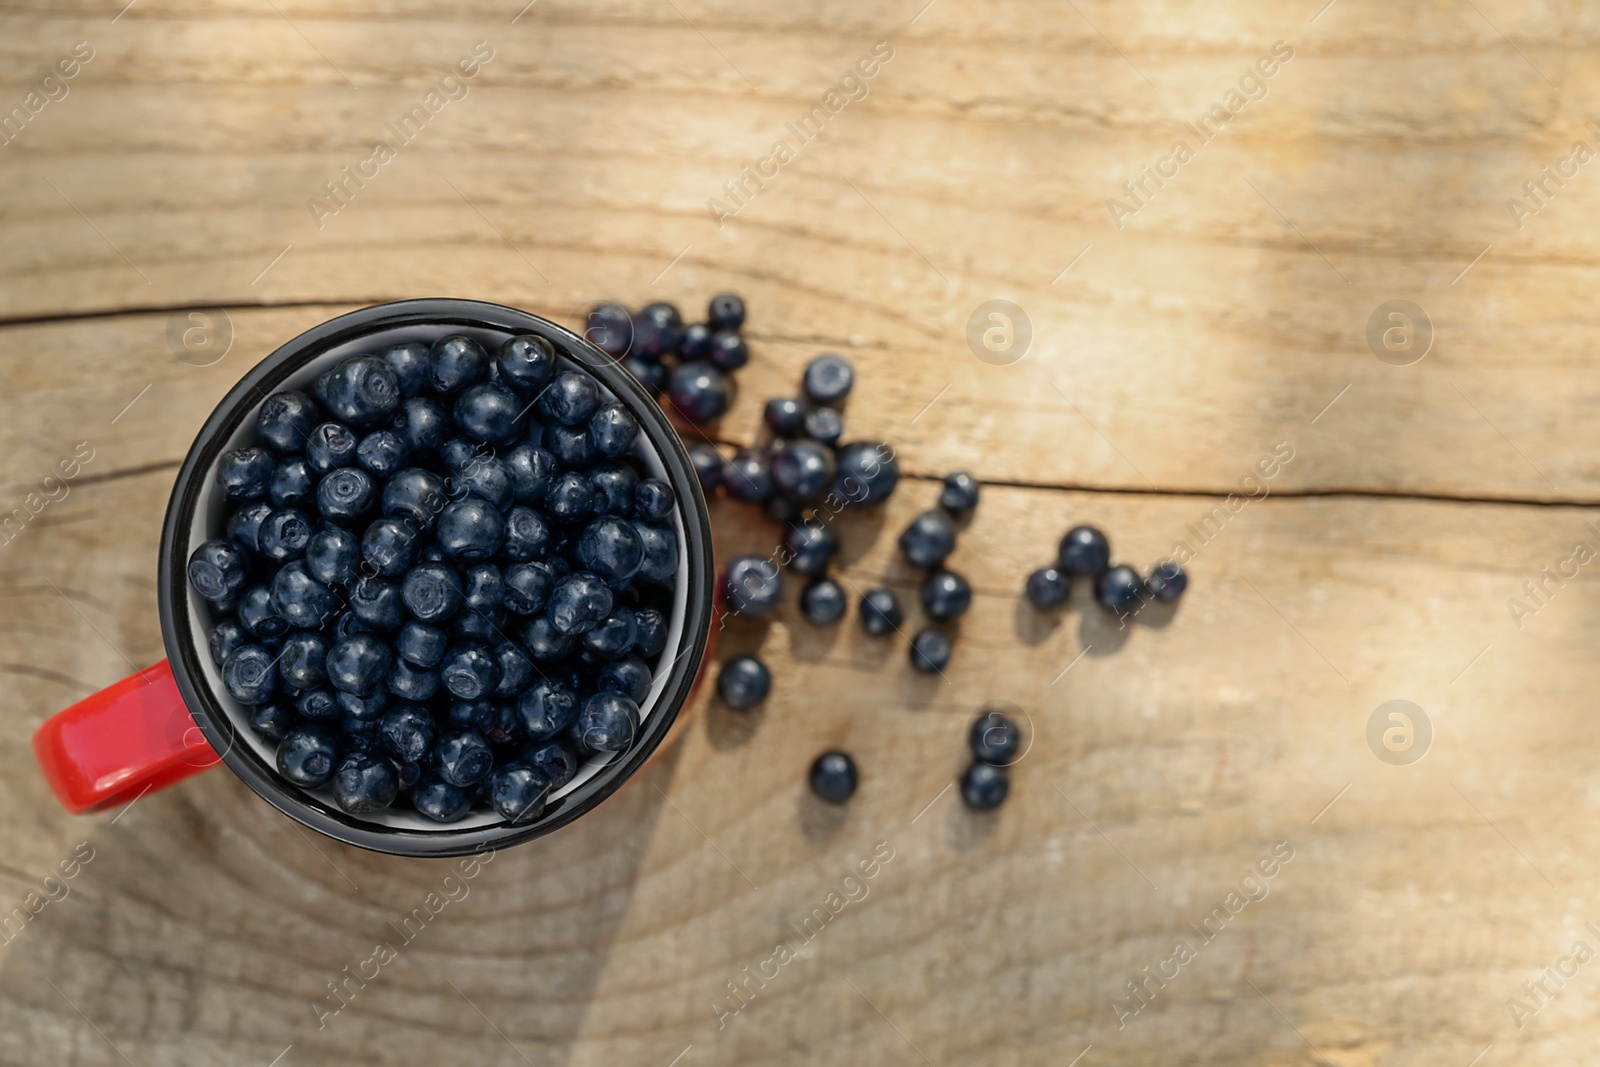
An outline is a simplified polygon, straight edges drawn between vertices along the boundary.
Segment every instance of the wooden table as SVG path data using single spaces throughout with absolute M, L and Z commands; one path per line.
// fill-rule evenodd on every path
M 959 0 L 768 5 L 730 0 L 332 3 L 20 2 L 0 15 L 11 143 L 0 149 L 0 512 L 40 503 L 0 552 L 4 906 L 22 904 L 65 859 L 93 856 L 0 951 L 0 1060 L 7 1064 L 1020 1064 L 1500 1065 L 1591 1061 L 1600 1030 L 1600 897 L 1600 725 L 1596 422 L 1597 206 L 1594 126 L 1600 8 L 1592 4 L 1267 2 Z M 754 355 L 718 441 L 752 442 L 764 397 L 787 394 L 818 349 L 846 351 L 860 370 L 848 430 L 893 442 L 911 476 L 883 514 L 842 521 L 848 588 L 915 588 L 893 538 L 955 468 L 984 480 L 983 502 L 951 561 L 977 588 L 945 678 L 914 675 L 903 642 L 805 626 L 790 603 L 770 627 L 733 626 L 720 654 L 759 649 L 778 676 L 773 699 L 749 717 L 700 699 L 692 732 L 653 772 L 575 828 L 497 857 L 435 922 L 319 1030 L 316 1007 L 451 871 L 316 840 L 220 771 L 100 817 L 64 815 L 35 772 L 27 739 L 48 713 L 162 656 L 153 584 L 159 524 L 176 469 L 205 413 L 248 366 L 308 325 L 371 302 L 440 293 L 501 301 L 572 323 L 595 300 L 702 302 L 723 287 L 748 297 Z M 1120 629 L 1081 595 L 1055 620 L 1020 605 L 1021 580 L 1079 520 L 1106 528 L 1119 558 L 1143 567 L 1187 544 L 1193 585 L 1180 608 Z M 974 816 L 952 790 L 975 709 L 994 699 L 1025 708 L 1034 739 L 1003 810 Z M 830 745 L 855 753 L 864 781 L 847 809 L 824 809 L 803 786 L 810 757 Z M 770 549 L 778 528 L 725 501 L 714 509 L 722 551 Z M 1394 699 L 1422 708 L 1398 753 L 1367 741 L 1375 711 Z M 994 299 L 1022 308 L 1032 342 L 979 314 Z M 93 456 L 65 487 L 42 480 L 83 443 Z M 878 851 L 874 878 L 844 880 Z

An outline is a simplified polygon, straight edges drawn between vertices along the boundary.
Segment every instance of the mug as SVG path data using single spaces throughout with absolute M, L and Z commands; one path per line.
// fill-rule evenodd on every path
M 77 814 L 125 804 L 222 762 L 259 795 L 302 825 L 351 845 L 401 856 L 455 856 L 504 847 L 557 830 L 599 805 L 644 765 L 667 737 L 697 683 L 710 641 L 715 583 L 708 509 L 697 476 L 677 433 L 655 401 L 624 367 L 585 339 L 539 316 L 494 304 L 460 299 L 420 299 L 373 306 L 334 318 L 285 343 L 251 370 L 222 400 L 200 431 L 177 476 L 162 531 L 159 561 L 159 610 L 166 660 L 122 680 L 48 719 L 34 735 L 34 751 L 45 777 L 64 806 Z M 640 703 L 640 727 L 633 747 L 622 753 L 600 753 L 586 761 L 571 781 L 552 793 L 541 817 L 513 826 L 491 810 L 475 810 L 456 823 L 440 824 L 398 806 L 366 816 L 348 815 L 335 804 L 328 786 L 308 792 L 283 780 L 276 769 L 275 745 L 257 736 L 248 724 L 248 709 L 229 695 L 207 647 L 213 609 L 189 587 L 185 568 L 196 546 L 222 529 L 226 503 L 213 473 L 221 453 L 254 443 L 256 413 L 269 395 L 289 388 L 305 391 L 316 377 L 346 357 L 404 341 L 430 342 L 449 334 L 465 334 L 493 353 L 514 334 L 537 334 L 551 342 L 563 367 L 580 367 L 633 415 L 641 427 L 634 454 L 652 476 L 668 482 L 677 499 L 673 523 L 680 548 L 665 649 L 656 660 L 650 691 Z

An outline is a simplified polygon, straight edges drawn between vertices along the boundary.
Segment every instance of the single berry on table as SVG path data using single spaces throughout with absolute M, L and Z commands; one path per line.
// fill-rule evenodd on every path
M 1005 765 L 1015 761 L 1021 742 L 1021 731 L 1013 719 L 998 711 L 991 710 L 979 715 L 974 721 L 969 732 L 969 746 L 975 758 L 980 762 L 997 765 Z
M 726 706 L 733 710 L 744 711 L 763 703 L 770 693 L 772 680 L 770 671 L 762 661 L 754 656 L 744 655 L 728 660 L 720 670 L 717 681 L 718 695 Z
M 930 674 L 942 672 L 949 662 L 952 652 L 952 647 L 948 638 L 938 630 L 928 628 L 920 631 L 913 637 L 910 649 L 910 660 L 913 668 L 920 672 Z
M 711 351 L 711 342 L 714 331 L 709 323 L 695 323 L 685 326 L 679 348 L 679 355 L 686 360 L 699 360 L 708 358 Z
M 1105 535 L 1096 528 L 1081 524 L 1069 530 L 1063 537 L 1060 543 L 1058 557 L 1060 567 L 1069 574 L 1095 576 L 1106 570 L 1109 563 L 1109 545 Z
M 958 516 L 974 510 L 979 502 L 979 482 L 971 475 L 965 472 L 954 472 L 945 477 L 938 504 L 947 511 Z
M 851 391 L 854 383 L 854 373 L 852 365 L 842 357 L 831 353 L 825 353 L 813 359 L 806 367 L 803 377 L 803 388 L 807 396 L 816 403 L 837 406 L 842 403 Z
M 941 569 L 932 572 L 925 578 L 920 589 L 920 596 L 925 611 L 930 618 L 942 621 L 957 618 L 969 609 L 972 597 L 970 585 L 964 578 L 955 572 Z
M 899 629 L 904 617 L 897 598 L 893 592 L 886 588 L 878 588 L 869 591 L 861 597 L 859 613 L 863 627 L 869 635 L 882 636 Z
M 729 609 L 735 614 L 758 619 L 770 614 L 780 604 L 782 592 L 781 573 L 773 561 L 762 556 L 748 555 L 737 557 L 728 565 L 723 578 L 723 591 Z
M 1179 599 L 1187 587 L 1188 575 L 1181 566 L 1171 561 L 1163 561 L 1154 568 L 1145 583 L 1148 589 L 1155 599 L 1164 603 L 1170 603 Z
M 960 784 L 962 798 L 969 808 L 976 811 L 988 811 L 999 807 L 1006 799 L 1009 789 L 1009 776 L 1004 767 L 984 762 L 974 762 L 962 776 Z
M 1056 567 L 1051 566 L 1038 568 L 1029 575 L 1025 584 L 1025 595 L 1032 606 L 1040 610 L 1050 610 L 1066 602 L 1069 592 L 1069 583 L 1066 575 Z
M 858 788 L 858 772 L 854 761 L 847 753 L 831 751 L 818 756 L 811 766 L 809 774 L 809 784 L 814 794 L 825 801 L 837 804 L 845 803 Z
M 915 566 L 923 568 L 933 568 L 939 566 L 954 550 L 956 541 L 955 532 L 947 517 L 939 511 L 926 511 L 916 517 L 899 536 L 898 545 L 907 560 Z
M 845 594 L 837 582 L 825 577 L 814 580 L 803 589 L 800 598 L 800 606 L 806 621 L 816 626 L 832 625 L 844 617 L 847 604 Z

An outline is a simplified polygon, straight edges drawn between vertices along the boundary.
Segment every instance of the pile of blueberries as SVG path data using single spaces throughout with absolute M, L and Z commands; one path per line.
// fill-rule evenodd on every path
M 971 514 L 979 502 L 979 483 L 969 474 L 959 471 L 945 477 L 937 508 L 920 513 L 899 536 L 898 547 L 908 563 L 926 572 L 918 593 L 926 615 L 936 622 L 950 622 L 965 613 L 971 605 L 972 589 L 964 577 L 943 565 L 956 546 L 956 529 L 953 522 Z M 952 643 L 947 635 L 931 625 L 919 631 L 911 640 L 910 661 L 914 669 L 929 674 L 942 672 L 952 656 Z M 902 614 L 893 593 L 887 589 L 876 589 L 867 594 L 862 606 L 863 624 L 870 633 L 881 634 L 898 627 Z
M 513 336 L 492 355 L 469 337 L 454 335 L 347 357 L 303 391 L 274 393 L 258 409 L 255 444 L 222 454 L 215 472 L 229 511 L 222 534 L 198 546 L 187 565 L 190 585 L 213 609 L 209 646 L 229 694 L 250 708 L 249 725 L 275 746 L 281 777 L 306 790 L 328 786 L 341 809 L 367 815 L 404 801 L 429 820 L 455 822 L 481 803 L 511 822 L 531 821 L 586 760 L 623 752 L 634 743 L 644 699 L 663 650 L 678 555 L 674 493 L 666 483 L 648 476 L 636 454 L 639 423 L 589 373 L 559 359 L 550 341 L 536 335 Z
M 1067 531 L 1058 547 L 1057 564 L 1036 569 L 1026 579 L 1024 593 L 1030 604 L 1042 611 L 1054 610 L 1067 602 L 1070 590 L 1070 578 L 1075 576 L 1091 580 L 1095 598 L 1102 607 L 1120 617 L 1135 613 L 1151 600 L 1168 603 L 1177 601 L 1188 585 L 1187 573 L 1177 564 L 1168 560 L 1157 564 L 1146 579 L 1128 565 L 1110 565 L 1110 547 L 1106 536 L 1094 526 L 1078 525 Z
M 715 420 L 726 412 L 731 401 L 729 376 L 749 362 L 749 349 L 741 333 L 746 314 L 744 302 L 737 294 L 721 293 L 710 299 L 706 322 L 686 325 L 677 306 L 664 302 L 650 303 L 634 314 L 618 303 L 603 303 L 593 308 L 586 317 L 585 337 L 620 362 L 656 397 L 665 393 L 673 406 L 690 422 L 701 424 Z

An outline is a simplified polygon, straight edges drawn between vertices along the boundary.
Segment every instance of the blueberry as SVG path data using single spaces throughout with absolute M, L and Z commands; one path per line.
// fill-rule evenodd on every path
M 939 566 L 954 550 L 956 541 L 955 532 L 947 517 L 939 511 L 927 511 L 916 517 L 901 534 L 898 540 L 900 550 L 912 565 L 922 568 L 933 568 Z
M 314 428 L 309 436 L 305 450 L 305 460 L 314 473 L 321 475 L 355 462 L 360 440 L 349 427 L 337 422 L 324 422 Z
M 841 447 L 837 454 L 837 470 L 833 487 L 834 493 L 851 504 L 866 506 L 881 504 L 893 494 L 899 479 L 899 467 L 895 451 L 886 444 L 871 442 L 855 442 Z
M 384 517 L 372 522 L 367 528 L 362 538 L 361 553 L 363 560 L 379 575 L 392 578 L 402 575 L 414 562 L 419 547 L 417 530 L 408 518 Z
M 647 359 L 658 361 L 679 351 L 683 335 L 683 320 L 677 308 L 670 303 L 658 302 L 644 306 L 633 318 L 633 341 L 632 352 Z
M 723 483 L 723 458 L 715 446 L 707 441 L 697 441 L 689 446 L 687 452 L 703 491 L 708 494 L 714 493 Z
M 645 387 L 651 396 L 658 397 L 665 390 L 668 379 L 668 369 L 665 364 L 649 361 L 640 356 L 631 355 L 622 360 L 623 365 L 628 372 Z
M 637 577 L 663 584 L 676 572 L 680 562 L 678 552 L 677 535 L 673 528 L 636 522 L 634 526 L 639 538 L 642 555 Z
M 773 495 L 762 506 L 762 513 L 774 523 L 785 527 L 793 525 L 803 518 L 807 508 L 800 503 L 782 495 Z
M 772 476 L 776 488 L 788 498 L 801 502 L 809 502 L 821 496 L 829 487 L 835 477 L 835 460 L 827 449 L 815 441 L 799 440 L 785 443 L 775 454 L 772 461 Z
M 976 811 L 988 811 L 999 807 L 1005 801 L 1009 788 L 1008 772 L 1002 767 L 982 762 L 975 762 L 962 776 L 960 784 L 962 798 L 969 808 Z
M 1104 608 L 1120 615 L 1132 611 L 1141 604 L 1147 593 L 1144 583 L 1135 570 L 1125 565 L 1117 565 L 1106 570 L 1100 574 L 1095 583 L 1096 598 Z
M 964 472 L 954 472 L 945 477 L 938 502 L 940 507 L 956 515 L 962 515 L 975 509 L 979 500 L 979 482 L 969 474 Z
M 612 692 L 599 692 L 585 700 L 577 719 L 576 728 L 583 742 L 587 747 L 604 752 L 623 752 L 632 745 L 639 726 L 639 710 L 635 702 L 623 694 Z
M 505 599 L 505 584 L 500 568 L 492 564 L 478 564 L 466 569 L 463 582 L 464 606 L 471 610 L 485 612 L 501 607 Z
M 513 500 L 518 503 L 537 506 L 542 503 L 548 488 L 558 471 L 558 466 L 554 456 L 548 450 L 536 445 L 525 443 L 513 447 L 503 458 L 511 479 Z
M 371 476 L 365 470 L 349 467 L 335 470 L 324 476 L 318 484 L 316 494 L 318 512 L 330 523 L 341 524 L 354 522 L 366 514 L 378 501 L 378 490 Z
M 345 359 L 335 369 L 326 387 L 327 408 L 336 419 L 352 425 L 371 425 L 398 408 L 402 399 L 399 381 L 394 371 L 384 360 L 372 355 L 358 354 Z
M 465 436 L 458 435 L 448 439 L 439 446 L 438 457 L 448 471 L 454 476 L 472 464 L 492 453 L 492 449 L 482 443 Z
M 313 430 L 322 417 L 315 403 L 302 392 L 286 391 L 271 395 L 262 405 L 257 414 L 257 432 L 262 441 L 275 452 L 282 454 L 298 453 L 305 448 Z
M 511 390 L 497 383 L 489 382 L 473 385 L 464 390 L 455 403 L 454 414 L 456 423 L 463 433 L 477 440 L 492 443 L 509 443 L 518 433 L 517 421 L 524 408 L 523 404 Z
M 749 361 L 749 352 L 747 344 L 740 334 L 733 330 L 718 330 L 711 336 L 708 347 L 707 359 L 720 370 L 727 372 L 735 371 L 745 366 Z
M 280 742 L 292 727 L 295 717 L 294 709 L 289 703 L 278 701 L 252 707 L 249 717 L 250 727 L 263 739 L 274 742 Z
M 609 463 L 598 467 L 589 472 L 588 478 L 592 493 L 592 506 L 594 515 L 611 515 L 626 518 L 634 513 L 634 493 L 639 483 L 638 474 L 627 463 Z
M 581 636 L 580 643 L 587 652 L 596 657 L 607 660 L 614 659 L 627 654 L 632 648 L 636 638 L 636 623 L 634 613 L 628 608 L 617 608 L 601 622 Z
M 506 536 L 501 548 L 501 557 L 513 562 L 524 562 L 544 558 L 552 548 L 553 536 L 551 529 L 537 512 L 530 508 L 518 505 L 505 512 Z
M 386 686 L 381 686 L 369 695 L 360 695 L 343 691 L 335 691 L 335 702 L 345 714 L 340 727 L 345 733 L 360 733 L 375 732 L 378 719 L 389 706 L 390 696 Z M 370 728 L 361 724 L 370 723 Z
M 1015 761 L 1021 742 L 1021 731 L 1014 721 L 999 711 L 987 711 L 974 720 L 969 732 L 969 746 L 975 758 L 980 762 L 996 765 L 1005 765 Z
M 435 400 L 427 397 L 414 397 L 406 401 L 390 423 L 391 430 L 411 455 L 426 455 L 434 453 L 454 433 L 454 426 L 445 409 Z M 360 446 L 356 453 L 360 460 Z
M 311 577 L 325 585 L 347 585 L 355 580 L 362 547 L 351 532 L 340 528 L 329 528 L 312 536 L 306 546 L 304 553 L 305 566 Z
M 492 729 L 496 723 L 497 717 L 495 704 L 488 700 L 475 701 L 451 701 L 447 714 L 450 721 L 461 728 L 481 733 L 485 733 Z
M 247 578 L 247 565 L 241 550 L 233 542 L 209 539 L 196 548 L 188 563 L 187 574 L 190 584 L 203 598 L 213 601 L 230 600 L 242 591 Z
M 513 484 L 509 469 L 504 462 L 493 456 L 481 456 L 475 458 L 455 474 L 452 480 L 450 495 L 456 499 L 468 495 L 480 497 L 497 510 L 502 510 L 510 504 L 513 493 Z
M 635 656 L 628 655 L 608 662 L 595 677 L 597 690 L 620 693 L 641 704 L 648 694 L 652 676 L 650 669 L 642 660 Z
M 401 660 L 396 660 L 391 668 L 386 684 L 388 691 L 401 700 L 420 703 L 429 700 L 437 693 L 440 685 L 440 678 L 437 672 L 417 668 Z
M 225 531 L 228 540 L 251 552 L 260 552 L 259 533 L 262 525 L 275 509 L 268 501 L 256 501 L 242 505 L 231 515 L 226 524 Z
M 837 406 L 849 395 L 853 386 L 854 376 L 852 365 L 842 357 L 831 353 L 824 353 L 813 359 L 806 367 L 803 376 L 803 388 L 806 395 L 816 403 Z
M 225 660 L 221 674 L 226 689 L 234 699 L 246 704 L 263 704 L 274 696 L 278 688 L 279 674 L 273 653 L 261 645 L 245 644 L 234 650 Z
M 236 620 L 224 620 L 213 628 L 208 638 L 208 648 L 213 662 L 220 668 L 229 653 L 248 642 L 248 633 Z
M 446 823 L 458 821 L 470 811 L 472 803 L 470 794 L 465 790 L 438 779 L 423 779 L 412 789 L 412 804 L 419 813 L 436 822 Z
M 447 639 L 444 632 L 425 623 L 413 620 L 406 623 L 394 641 L 395 652 L 400 658 L 417 667 L 427 669 L 437 666 L 446 651 Z
M 517 712 L 531 740 L 545 740 L 558 734 L 576 721 L 578 713 L 577 699 L 572 691 L 554 680 L 542 678 L 535 682 L 516 699 Z
M 1103 533 L 1091 526 L 1081 525 L 1070 529 L 1061 540 L 1058 556 L 1060 568 L 1069 574 L 1084 575 L 1097 575 L 1106 570 L 1109 563 L 1109 544 Z
M 512 565 L 504 571 L 505 606 L 512 614 L 530 616 L 542 612 L 549 601 L 550 593 L 556 581 L 553 571 L 544 563 L 530 562 Z
M 459 787 L 469 787 L 483 780 L 493 767 L 493 753 L 485 739 L 475 731 L 455 731 L 445 735 L 434 750 L 439 775 L 444 781 Z
M 350 616 L 360 621 L 366 630 L 387 633 L 398 630 L 405 621 L 405 607 L 400 588 L 395 584 L 373 575 L 364 575 L 349 587 Z
M 780 437 L 789 437 L 797 434 L 804 428 L 806 412 L 804 406 L 799 400 L 787 398 L 773 398 L 766 402 L 763 412 L 764 422 L 774 434 Z
M 759 504 L 770 497 L 774 489 L 774 485 L 769 457 L 763 452 L 742 447 L 723 467 L 722 483 L 731 497 L 744 503 Z
M 633 494 L 633 507 L 635 516 L 646 521 L 659 522 L 667 519 L 672 513 L 676 505 L 676 498 L 672 488 L 665 482 L 652 477 L 638 483 Z
M 273 610 L 293 626 L 304 629 L 319 628 L 335 610 L 337 599 L 329 588 L 315 579 L 309 572 L 303 560 L 297 560 L 282 567 L 275 576 L 271 585 Z
M 238 619 L 248 633 L 259 639 L 281 636 L 289 630 L 289 623 L 273 608 L 270 588 L 263 583 L 245 589 L 239 599 L 237 609 Z
M 493 652 L 500 669 L 500 679 L 494 690 L 494 695 L 503 698 L 514 697 L 530 686 L 537 675 L 537 670 L 525 650 L 514 641 L 506 640 L 494 647 Z
M 783 546 L 789 568 L 802 575 L 817 576 L 824 574 L 830 561 L 838 552 L 840 543 L 837 535 L 830 527 L 817 522 L 793 524 L 787 531 Z
M 814 409 L 805 416 L 804 428 L 808 437 L 830 447 L 836 446 L 842 436 L 844 427 L 841 413 L 837 409 L 824 406 Z
M 504 611 L 484 613 L 464 609 L 452 619 L 447 632 L 452 644 L 491 644 L 504 639 L 502 629 L 505 623 Z
M 549 486 L 544 501 L 546 513 L 558 522 L 575 523 L 587 518 L 592 512 L 594 501 L 594 494 L 589 480 L 577 472 L 568 472 L 556 478 Z
M 747 555 L 737 557 L 728 565 L 723 578 L 723 593 L 730 610 L 734 613 L 752 618 L 761 618 L 771 613 L 780 604 L 782 592 L 782 580 L 778 567 L 770 560 L 762 556 Z
M 434 717 L 424 709 L 413 705 L 404 705 L 386 712 L 379 720 L 379 736 L 387 750 L 401 760 L 409 762 L 420 761 L 432 746 L 435 733 Z
M 818 756 L 810 768 L 809 783 L 814 794 L 825 801 L 837 804 L 844 803 L 854 794 L 858 785 L 858 772 L 854 761 L 847 753 L 831 751 Z
M 702 360 L 709 357 L 714 329 L 709 323 L 694 323 L 685 326 L 678 351 L 681 358 L 685 360 Z
M 216 479 L 226 499 L 234 501 L 246 501 L 262 498 L 267 494 L 268 484 L 276 464 L 274 457 L 263 448 L 246 448 L 223 452 L 217 462 Z
M 486 559 L 494 554 L 503 542 L 505 531 L 504 517 L 488 501 L 471 496 L 446 506 L 439 516 L 435 535 L 437 543 L 448 557 L 470 562 Z
M 286 456 L 273 470 L 267 485 L 267 497 L 274 508 L 292 508 L 303 509 L 314 502 L 317 478 L 303 458 Z
M 770 671 L 760 659 L 748 654 L 728 660 L 720 670 L 717 681 L 717 692 L 724 704 L 734 711 L 748 710 L 764 702 L 770 693 L 772 680 Z
M 333 628 L 332 639 L 338 641 L 357 633 L 364 633 L 375 632 L 373 627 L 362 621 L 353 610 L 341 614 L 337 617 Z
M 635 524 L 612 517 L 602 517 L 585 528 L 577 544 L 576 560 L 587 570 L 599 576 L 602 580 L 615 585 L 627 582 L 640 568 L 643 558 L 643 546 Z
M 578 768 L 578 760 L 572 749 L 558 741 L 553 740 L 529 746 L 523 756 L 524 762 L 545 774 L 553 790 L 560 788 L 572 780 Z
M 366 814 L 384 809 L 392 804 L 398 794 L 398 783 L 396 773 L 391 763 L 380 757 L 354 754 L 340 762 L 333 779 L 335 799 L 341 809 L 350 814 Z
M 824 626 L 836 623 L 844 616 L 846 609 L 846 599 L 840 584 L 829 578 L 818 578 L 803 589 L 800 598 L 801 611 L 808 622 L 815 626 Z
M 566 469 L 583 469 L 591 466 L 600 458 L 585 427 L 570 427 L 557 424 L 546 427 L 543 434 L 543 444 Z
M 576 572 L 560 579 L 553 588 L 548 599 L 547 611 L 550 622 L 557 632 L 569 636 L 579 635 L 592 628 L 612 612 L 613 600 L 612 593 L 599 576 L 585 572 Z
M 1039 568 L 1029 574 L 1025 584 L 1025 595 L 1031 605 L 1040 610 L 1049 610 L 1057 607 L 1066 602 L 1069 594 L 1069 583 L 1066 575 L 1059 568 L 1051 566 Z
M 557 363 L 553 345 L 541 335 L 526 334 L 511 337 L 502 344 L 495 362 L 500 378 L 515 387 L 535 393 L 546 386 L 555 374 Z
M 862 624 L 867 633 L 874 636 L 883 636 L 892 631 L 897 631 L 903 621 L 903 613 L 895 594 L 887 588 L 876 588 L 865 593 L 860 601 L 859 613 Z
M 542 815 L 552 785 L 544 772 L 519 763 L 498 768 L 488 777 L 487 790 L 490 804 L 507 822 L 514 825 L 533 821 Z
M 632 317 L 624 306 L 613 302 L 598 304 L 586 315 L 584 334 L 585 338 L 613 357 L 620 358 L 628 354 L 632 346 L 634 334 Z
M 576 427 L 589 419 L 601 402 L 600 390 L 594 379 L 587 374 L 573 371 L 559 373 L 540 394 L 535 404 L 538 414 L 548 423 L 552 422 Z
M 399 435 L 391 430 L 378 430 L 363 437 L 358 445 L 356 457 L 358 465 L 379 479 L 386 479 L 404 467 L 409 458 L 409 449 Z
M 383 360 L 394 374 L 403 397 L 415 397 L 431 388 L 431 371 L 429 350 L 428 346 L 418 342 L 408 342 L 392 345 L 379 353 L 379 358 Z
M 341 717 L 344 713 L 339 706 L 336 694 L 328 687 L 302 691 L 295 699 L 295 708 L 300 717 L 309 720 L 328 720 Z
M 1188 576 L 1181 566 L 1171 561 L 1164 561 L 1156 566 L 1146 580 L 1146 587 L 1156 600 L 1166 603 L 1174 602 L 1181 597 L 1187 586 Z
M 913 637 L 910 649 L 910 660 L 913 668 L 923 673 L 940 673 L 948 665 L 952 650 L 950 641 L 944 634 L 934 629 L 928 628 L 920 631 Z
M 680 365 L 670 376 L 667 392 L 671 403 L 691 422 L 698 424 L 709 422 L 723 415 L 728 409 L 730 401 L 728 385 L 722 371 L 707 361 L 692 361 Z
M 401 582 L 401 593 L 405 608 L 416 618 L 427 623 L 446 621 L 459 611 L 464 601 L 464 591 L 456 572 L 448 566 L 440 563 L 422 563 L 412 568 Z
M 334 689 L 358 696 L 370 696 L 384 683 L 391 665 L 391 656 L 388 646 L 371 634 L 359 633 L 335 643 L 327 654 L 326 665 L 329 680 Z
M 478 646 L 464 646 L 448 650 L 439 668 L 439 677 L 446 689 L 458 699 L 471 701 L 487 697 L 501 680 L 498 660 L 488 649 Z
M 276 756 L 277 769 L 281 775 L 292 783 L 303 788 L 315 788 L 325 783 L 334 772 L 335 748 L 331 735 L 316 726 L 300 726 L 288 732 L 278 746 Z
M 940 569 L 929 574 L 921 585 L 920 596 L 925 611 L 930 618 L 943 621 L 953 619 L 965 613 L 971 605 L 972 593 L 970 585 L 962 576 L 951 571 Z
M 442 394 L 455 393 L 471 385 L 487 380 L 489 373 L 489 357 L 476 341 L 460 335 L 451 335 L 440 338 L 433 343 L 430 353 L 431 384 L 435 392 Z
M 746 307 L 741 297 L 731 292 L 723 292 L 712 297 L 709 303 L 707 316 L 711 325 L 718 329 L 739 330 L 746 320 Z
M 635 611 L 636 634 L 635 647 L 641 656 L 654 657 L 664 650 L 667 640 L 667 622 L 661 612 L 652 608 Z
M 445 483 L 438 475 L 420 468 L 408 468 L 392 476 L 385 485 L 381 497 L 381 509 L 384 515 L 409 520 L 418 531 L 429 530 L 436 516 L 445 508 L 447 499 Z

